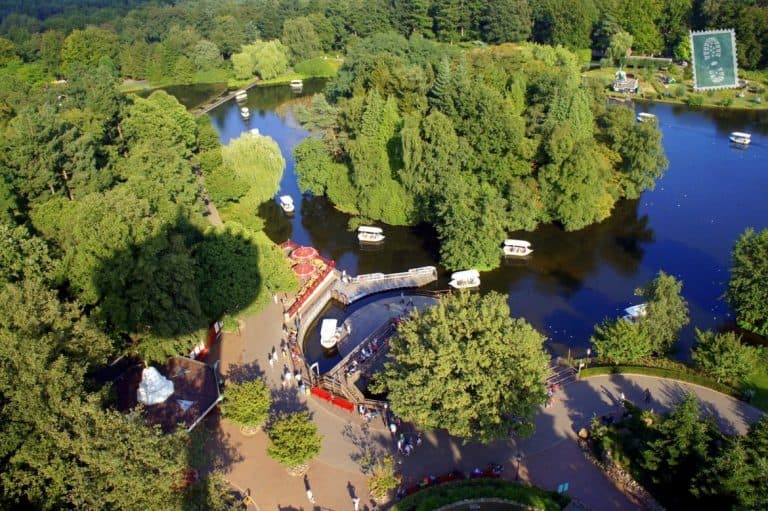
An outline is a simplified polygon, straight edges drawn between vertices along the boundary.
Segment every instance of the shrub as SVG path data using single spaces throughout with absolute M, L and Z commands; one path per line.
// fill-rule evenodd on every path
M 232 383 L 227 386 L 224 393 L 224 400 L 222 404 L 223 415 L 236 424 L 243 426 L 260 426 L 266 421 L 271 403 L 271 397 L 269 389 L 261 379 L 240 383 Z
M 368 481 L 368 486 L 370 491 L 374 498 L 379 499 L 385 498 L 390 491 L 398 487 L 400 483 L 400 476 L 396 473 L 395 466 L 395 462 L 393 456 L 385 456 L 373 465 L 371 475 Z
M 267 431 L 270 441 L 270 445 L 267 450 L 269 456 L 287 467 L 298 467 L 319 454 L 323 437 L 318 434 L 316 426 L 311 420 L 308 412 L 296 412 L 291 414 L 284 413 L 276 417 L 269 426 Z
M 686 102 L 689 106 L 694 107 L 698 107 L 703 105 L 704 101 L 704 97 L 700 95 L 690 95 L 690 96 L 686 98 Z

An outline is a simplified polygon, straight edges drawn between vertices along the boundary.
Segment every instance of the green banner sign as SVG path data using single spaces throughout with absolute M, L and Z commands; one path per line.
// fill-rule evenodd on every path
M 730 88 L 736 87 L 738 78 L 736 54 L 735 34 L 733 30 L 711 30 L 713 31 L 694 32 L 690 33 L 692 52 L 694 84 L 695 90 L 704 90 Z

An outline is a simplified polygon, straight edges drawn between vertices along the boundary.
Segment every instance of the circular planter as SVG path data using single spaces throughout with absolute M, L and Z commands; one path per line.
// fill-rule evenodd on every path
M 251 437 L 256 435 L 261 431 L 262 427 L 261 425 L 241 425 L 240 430 L 241 434 L 247 437 Z

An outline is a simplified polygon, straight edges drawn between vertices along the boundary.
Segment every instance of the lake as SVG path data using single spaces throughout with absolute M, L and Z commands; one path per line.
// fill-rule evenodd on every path
M 528 239 L 536 250 L 527 261 L 513 261 L 493 271 L 481 273 L 482 291 L 493 290 L 508 294 L 512 315 L 526 318 L 549 338 L 549 347 L 559 353 L 584 353 L 595 324 L 604 318 L 620 316 L 625 307 L 639 302 L 632 291 L 650 281 L 660 269 L 683 280 L 683 293 L 690 306 L 692 324 L 683 333 L 678 357 L 685 359 L 693 339 L 693 325 L 701 329 L 728 327 L 733 323 L 732 314 L 722 298 L 728 279 L 730 252 L 737 237 L 749 226 L 757 230 L 768 227 L 768 113 L 689 109 L 681 105 L 645 104 L 636 108 L 657 115 L 670 168 L 654 189 L 643 194 L 639 200 L 619 202 L 610 219 L 577 232 L 565 232 L 555 225 L 546 225 L 530 233 L 510 233 L 510 237 Z M 247 104 L 251 111 L 250 121 L 242 121 L 235 101 L 225 103 L 209 114 L 224 144 L 253 127 L 278 141 L 287 163 L 278 194 L 292 194 L 297 205 L 294 217 L 286 217 L 274 201 L 263 205 L 259 212 L 266 220 L 266 232 L 276 243 L 290 238 L 298 243 L 315 247 L 321 254 L 335 260 L 338 268 L 352 274 L 401 271 L 414 267 L 437 264 L 438 244 L 433 230 L 427 227 L 386 227 L 387 241 L 375 251 L 359 246 L 355 234 L 347 229 L 349 216 L 335 210 L 324 198 L 300 194 L 294 172 L 293 148 L 309 134 L 298 126 L 286 105 L 297 96 L 287 85 L 250 89 Z M 752 145 L 744 150 L 729 144 L 728 135 L 733 130 L 753 133 Z M 306 81 L 301 96 L 323 91 L 323 80 Z M 447 273 L 443 268 L 436 288 L 447 289 Z

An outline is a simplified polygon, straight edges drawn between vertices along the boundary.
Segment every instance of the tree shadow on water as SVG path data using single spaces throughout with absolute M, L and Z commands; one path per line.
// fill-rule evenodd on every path
M 133 349 L 146 358 L 161 359 L 168 355 L 186 351 L 200 340 L 206 328 L 225 314 L 235 313 L 260 300 L 265 300 L 262 276 L 259 271 L 259 253 L 261 249 L 250 235 L 236 227 L 211 228 L 204 231 L 181 217 L 174 222 L 156 230 L 156 234 L 138 243 L 110 253 L 92 273 L 92 282 L 99 296 L 99 305 L 95 315 L 112 331 L 123 332 Z

